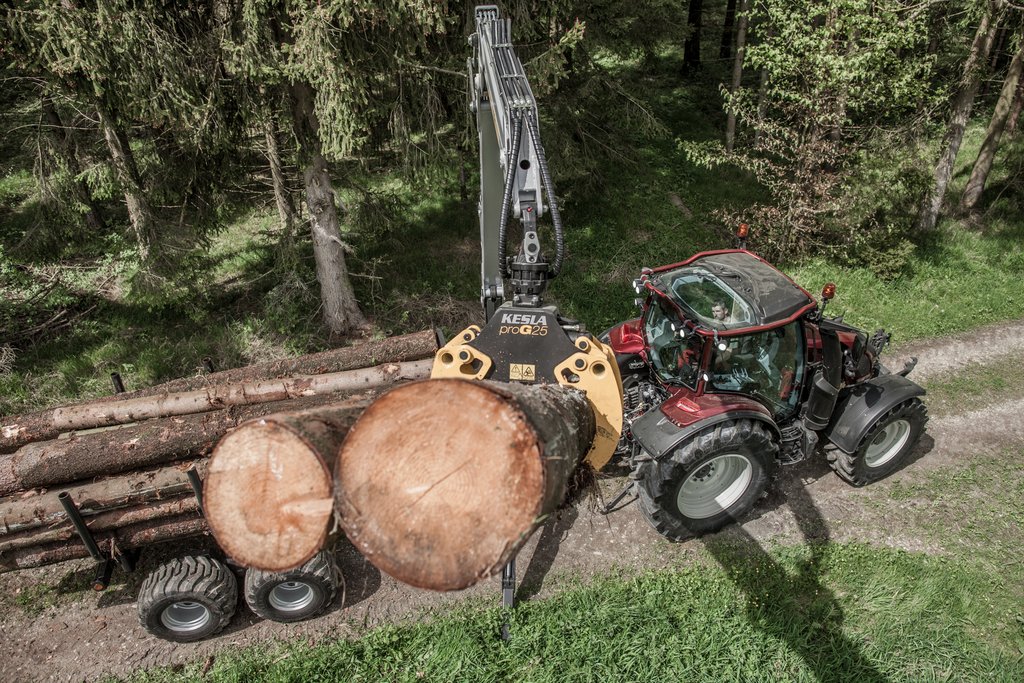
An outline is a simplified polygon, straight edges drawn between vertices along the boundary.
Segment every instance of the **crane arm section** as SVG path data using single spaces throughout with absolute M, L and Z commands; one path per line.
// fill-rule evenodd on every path
M 488 321 L 506 297 L 503 280 L 510 277 L 514 304 L 528 307 L 539 307 L 546 282 L 558 274 L 565 254 L 561 220 L 540 136 L 536 102 L 522 64 L 511 42 L 511 21 L 501 16 L 497 6 L 487 5 L 475 9 L 475 31 L 470 40 L 474 50 L 469 66 L 470 78 L 471 108 L 476 114 L 480 145 L 481 187 L 479 211 L 482 255 L 482 301 Z M 547 263 L 541 251 L 536 221 L 549 212 L 555 232 L 556 254 L 553 264 Z M 522 226 L 522 242 L 517 255 L 510 259 L 506 255 L 508 218 L 515 218 Z

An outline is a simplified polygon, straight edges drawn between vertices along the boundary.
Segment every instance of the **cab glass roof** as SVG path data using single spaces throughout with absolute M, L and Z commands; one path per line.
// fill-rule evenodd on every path
M 669 295 L 686 313 L 703 326 L 722 331 L 775 324 L 786 320 L 815 302 L 810 295 L 775 268 L 749 253 L 737 251 L 700 255 L 684 265 L 656 273 L 654 277 L 659 289 Z

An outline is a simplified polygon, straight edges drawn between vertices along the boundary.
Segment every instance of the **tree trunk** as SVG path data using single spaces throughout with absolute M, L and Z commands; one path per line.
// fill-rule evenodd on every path
M 1019 85 L 1024 57 L 1024 39 L 1021 46 L 1011 61 L 991 120 L 987 129 L 986 134 L 960 202 L 959 211 L 965 213 L 974 209 L 981 197 L 1009 114 L 1014 97 Z
M 728 0 L 727 2 L 719 55 L 721 60 L 728 60 L 732 55 L 731 51 L 733 40 L 733 28 L 735 20 L 737 2 L 734 0 Z M 741 6 L 740 13 L 745 10 Z M 740 42 L 737 36 L 737 45 Z M 745 0 L 742 4 L 746 4 Z
M 145 419 L 186 415 L 214 411 L 230 406 L 275 402 L 307 396 L 342 391 L 355 391 L 372 388 L 402 380 L 428 377 L 433 363 L 429 358 L 424 360 L 318 375 L 297 376 L 280 380 L 270 380 L 253 383 L 218 385 L 201 390 L 145 397 L 116 402 L 95 402 L 62 407 L 9 418 L 8 423 L 0 427 L 0 452 L 9 452 L 25 444 L 52 438 L 64 432 L 130 423 Z
M 251 383 L 300 375 L 314 375 L 340 372 L 390 363 L 400 363 L 433 357 L 438 348 L 438 333 L 433 330 L 425 330 L 420 332 L 368 341 L 354 345 L 320 352 L 174 380 L 135 391 L 116 394 L 98 399 L 97 402 L 123 401 L 142 397 L 196 390 L 218 385 L 241 383 Z
M 108 556 L 128 550 L 147 546 L 156 543 L 207 534 L 208 530 L 205 520 L 194 513 L 168 519 L 161 519 L 135 524 L 116 531 L 97 534 L 94 538 L 102 553 Z M 50 545 L 14 550 L 0 557 L 0 572 L 31 568 L 76 559 L 89 557 L 89 553 L 81 541 L 71 543 L 63 542 Z
M 199 511 L 199 504 L 194 495 L 186 495 L 177 498 L 109 511 L 88 518 L 84 521 L 92 534 L 113 530 L 139 523 L 171 518 Z M 0 536 L 0 554 L 4 554 L 12 550 L 40 546 L 53 543 L 74 541 L 79 538 L 76 530 L 69 520 L 65 520 L 56 526 L 30 529 L 6 536 Z
M 148 256 L 155 232 L 153 213 L 144 192 L 142 181 L 126 134 L 117 124 L 101 97 L 95 97 L 96 108 L 118 180 L 122 187 L 131 224 L 135 235 L 141 258 L 145 260 Z
M 1022 108 L 1024 108 L 1024 79 L 1021 79 L 1018 86 L 1007 122 L 1005 130 L 1006 134 L 1011 136 L 1015 135 L 1017 124 Z
M 759 73 L 758 94 L 756 114 L 756 123 L 754 135 L 753 146 L 756 149 L 761 141 L 766 113 L 767 113 L 769 74 L 767 68 L 762 68 Z M 775 30 L 772 26 L 768 26 L 765 36 L 765 41 L 770 41 L 774 36 Z
M 745 54 L 746 32 L 747 34 L 749 0 L 741 0 L 739 18 L 736 35 L 736 53 L 733 68 L 732 80 L 730 92 L 735 97 L 739 91 L 742 81 L 743 62 Z M 734 148 L 737 118 L 735 104 L 728 111 L 726 134 L 726 152 L 732 152 Z
M 295 210 L 286 183 L 281 161 L 277 138 L 277 120 L 273 112 L 269 112 L 267 117 L 264 121 L 264 135 L 266 146 L 266 153 L 270 168 L 276 204 L 282 229 L 287 237 L 293 234 L 295 219 Z
M 233 559 L 246 566 L 271 571 L 283 571 L 303 564 L 321 549 L 329 532 L 333 515 L 332 472 L 342 442 L 352 425 L 371 401 L 364 397 L 330 407 L 298 412 L 280 413 L 246 423 L 226 436 L 217 446 L 211 459 L 204 487 L 204 507 L 212 531 L 221 546 Z M 396 415 L 395 419 L 404 424 L 406 416 Z
M 991 0 L 988 10 L 980 22 L 968 58 L 965 63 L 961 87 L 955 100 L 942 146 L 943 151 L 935 170 L 933 187 L 923 202 L 916 226 L 919 231 L 928 232 L 935 228 L 949 182 L 952 176 L 954 165 L 963 137 L 997 25 L 997 17 L 1003 6 L 1005 0 Z
M 317 274 L 320 283 L 324 320 L 329 332 L 336 337 L 343 337 L 355 330 L 366 326 L 366 320 L 359 307 L 349 278 L 332 183 L 318 136 L 318 122 L 314 108 L 313 91 L 310 85 L 301 81 L 292 84 L 290 89 L 293 106 L 293 124 L 299 147 L 300 164 L 303 169 L 307 204 L 309 209 Z
M 58 496 L 63 490 L 67 492 L 84 517 L 95 515 L 110 510 L 176 497 L 193 492 L 186 473 L 192 467 L 196 467 L 201 477 L 206 471 L 206 459 L 183 462 L 169 466 L 136 471 L 128 474 L 63 488 L 59 491 L 51 491 L 29 495 L 14 495 L 0 498 L 0 528 L 3 535 L 60 522 L 66 519 L 66 514 Z
M 688 75 L 701 67 L 701 51 L 700 47 L 702 23 L 703 0 L 689 0 L 688 23 L 689 32 L 684 44 L 683 76 Z
M 303 410 L 345 400 L 350 396 L 332 393 L 294 399 L 286 404 L 270 403 L 234 407 L 210 413 L 148 420 L 140 424 L 73 434 L 66 438 L 27 444 L 12 454 L 0 456 L 0 495 L 6 495 L 22 490 L 60 485 L 99 476 L 107 476 L 187 458 L 205 457 L 211 453 L 218 440 L 231 429 L 246 421 L 286 409 Z
M 594 414 L 582 393 L 555 385 L 527 385 L 440 379 L 409 384 L 388 392 L 365 411 L 344 442 L 335 471 L 335 500 L 343 528 L 354 545 L 379 569 L 410 585 L 437 590 L 455 590 L 468 587 L 500 570 L 515 554 L 541 522 L 564 502 L 570 478 L 592 444 L 595 432 Z
M 82 169 L 76 150 L 70 139 L 70 132 L 64 125 L 54 104 L 52 98 L 44 93 L 42 97 L 42 110 L 46 119 L 54 149 L 64 162 L 70 173 L 76 178 L 73 182 L 76 198 L 86 209 L 83 214 L 86 225 L 95 235 L 103 234 L 107 228 L 88 187 L 84 180 L 79 179 Z

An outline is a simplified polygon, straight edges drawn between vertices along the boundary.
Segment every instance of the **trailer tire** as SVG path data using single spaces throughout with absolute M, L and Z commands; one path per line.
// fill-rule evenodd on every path
M 763 424 L 756 420 L 737 419 L 715 425 L 695 434 L 665 458 L 645 464 L 640 471 L 639 501 L 642 514 L 655 530 L 670 540 L 679 540 L 716 531 L 749 511 L 766 490 L 779 447 Z
M 184 556 L 162 564 L 147 576 L 141 587 L 137 603 L 140 622 L 147 631 L 156 637 L 175 642 L 192 642 L 204 639 L 222 630 L 231 621 L 237 602 L 237 582 L 230 570 L 222 563 L 209 557 L 197 556 Z
M 916 396 L 898 404 L 878 418 L 861 440 L 855 453 L 850 455 L 830 442 L 824 448 L 828 462 L 838 476 L 853 486 L 863 486 L 884 478 L 903 467 L 919 439 L 928 418 L 926 406 Z
M 284 572 L 270 572 L 251 568 L 246 571 L 244 583 L 244 594 L 246 602 L 255 614 L 267 620 L 278 622 L 294 622 L 304 620 L 320 614 L 333 602 L 339 587 L 344 591 L 344 581 L 333 554 L 324 549 L 300 567 Z

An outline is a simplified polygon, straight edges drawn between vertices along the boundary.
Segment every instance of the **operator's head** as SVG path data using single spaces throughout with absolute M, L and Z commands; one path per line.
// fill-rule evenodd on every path
M 729 312 L 728 309 L 723 301 L 716 301 L 712 307 L 712 314 L 715 320 L 725 322 L 729 316 Z

